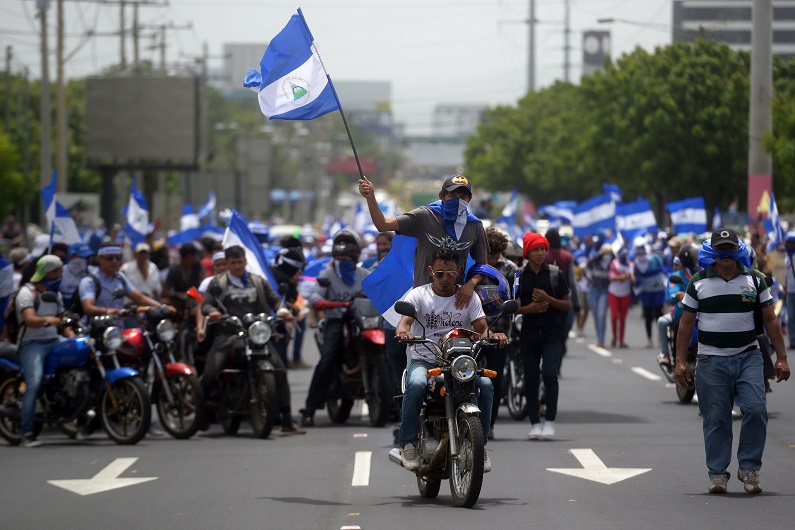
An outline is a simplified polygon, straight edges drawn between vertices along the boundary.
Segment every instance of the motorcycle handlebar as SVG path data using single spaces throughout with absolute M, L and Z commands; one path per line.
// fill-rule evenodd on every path
M 337 308 L 345 308 L 350 306 L 350 301 L 334 301 L 322 299 L 314 304 L 313 308 L 318 311 Z

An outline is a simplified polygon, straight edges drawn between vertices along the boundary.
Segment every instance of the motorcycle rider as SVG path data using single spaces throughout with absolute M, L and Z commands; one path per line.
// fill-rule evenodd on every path
M 294 317 L 299 318 L 301 309 L 296 303 L 299 295 L 297 288 L 299 277 L 303 271 L 305 264 L 303 253 L 300 249 L 292 247 L 285 247 L 278 252 L 272 266 L 272 273 L 276 282 L 280 285 L 286 285 L 288 290 L 284 294 L 284 302 L 286 307 L 290 310 Z M 279 355 L 285 365 L 289 365 L 288 354 L 289 339 L 285 337 L 285 340 L 278 341 L 276 345 Z M 298 321 L 294 322 L 297 326 Z
M 417 311 L 417 317 L 426 327 L 427 338 L 438 339 L 456 327 L 472 328 L 483 336 L 488 332 L 503 348 L 508 342 L 508 337 L 503 333 L 490 333 L 479 297 L 472 297 L 463 312 L 456 307 L 456 296 L 461 287 L 455 282 L 461 273 L 457 255 L 452 249 L 440 248 L 435 251 L 432 258 L 432 265 L 427 267 L 427 273 L 431 278 L 431 283 L 415 287 L 403 299 L 413 304 Z M 438 365 L 432 352 L 421 345 L 411 345 L 411 359 L 406 376 L 407 384 L 403 399 L 399 440 L 402 451 L 403 467 L 411 471 L 418 470 L 419 462 L 416 447 L 420 430 L 419 417 L 427 387 L 427 370 Z M 485 377 L 478 377 L 475 382 L 479 390 L 478 404 L 483 431 L 488 432 L 492 413 L 493 391 L 491 380 Z M 396 337 L 400 340 L 422 335 L 422 329 L 413 317 L 402 316 L 396 330 Z M 487 452 L 484 458 L 484 472 L 489 472 L 492 466 Z
M 228 315 L 241 317 L 249 313 L 262 313 L 269 314 L 277 307 L 276 314 L 282 317 L 288 322 L 294 319 L 288 308 L 281 307 L 281 298 L 263 277 L 246 271 L 247 262 L 244 249 L 236 244 L 225 249 L 226 265 L 226 272 L 215 276 L 211 281 L 202 306 L 202 312 L 213 322 L 217 322 L 223 318 L 221 307 L 225 308 Z M 204 395 L 209 398 L 215 385 L 218 375 L 228 363 L 228 354 L 229 348 L 237 333 L 237 327 L 221 325 L 216 328 L 215 337 L 206 358 L 204 371 L 200 379 Z M 276 386 L 279 399 L 282 425 L 280 432 L 294 434 L 305 434 L 304 430 L 297 428 L 294 424 L 291 412 L 291 400 L 286 368 L 277 354 L 271 357 L 271 361 L 276 369 Z M 207 431 L 208 424 L 205 418 L 200 428 Z M 220 294 L 214 294 L 216 285 L 221 290 Z
M 332 253 L 333 261 L 318 276 L 318 280 L 307 299 L 311 307 L 321 300 L 340 301 L 349 301 L 362 291 L 361 282 L 369 273 L 366 269 L 357 266 L 361 251 L 361 241 L 357 233 L 345 228 L 336 233 L 332 239 Z M 314 426 L 314 414 L 317 409 L 323 409 L 334 373 L 341 361 L 344 325 L 342 309 L 335 308 L 324 310 L 325 327 L 319 361 L 314 370 L 301 420 L 302 426 Z
M 658 319 L 658 330 L 661 346 L 661 352 L 658 358 L 659 364 L 669 366 L 671 362 L 670 351 L 667 334 L 668 327 L 672 326 L 677 329 L 683 310 L 680 302 L 684 297 L 686 289 L 691 277 L 697 270 L 697 265 L 699 245 L 692 243 L 687 243 L 680 248 L 679 254 L 673 261 L 674 272 L 670 275 L 682 277 L 683 283 L 669 283 L 668 292 L 668 301 L 671 305 L 671 311 Z

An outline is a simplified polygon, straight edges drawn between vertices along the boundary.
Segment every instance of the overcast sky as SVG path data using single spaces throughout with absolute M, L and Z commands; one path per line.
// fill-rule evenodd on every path
M 191 29 L 168 31 L 168 63 L 187 62 L 201 54 L 204 41 L 209 45 L 211 67 L 220 69 L 222 44 L 226 42 L 247 43 L 266 42 L 281 30 L 297 8 L 301 6 L 332 80 L 374 80 L 391 82 L 395 119 L 406 124 L 409 133 L 428 133 L 434 104 L 514 104 L 526 91 L 529 0 L 210 0 L 169 0 L 169 7 L 141 7 L 141 24 L 193 24 Z M 611 29 L 614 58 L 639 46 L 649 50 L 671 42 L 672 0 L 570 0 L 571 79 L 579 80 L 581 57 L 581 31 L 589 29 Z M 104 66 L 119 63 L 119 38 L 104 36 L 84 37 L 90 29 L 97 33 L 119 31 L 119 5 L 102 5 L 90 0 L 68 0 L 64 2 L 67 55 L 82 43 L 82 47 L 66 62 L 66 76 L 80 77 L 98 72 Z M 0 47 L 13 46 L 12 69 L 17 73 L 27 66 L 34 77 L 40 77 L 38 21 L 35 17 L 36 0 L 0 0 Z M 536 0 L 536 85 L 542 88 L 563 77 L 563 38 L 564 0 Z M 49 12 L 50 48 L 55 49 L 56 1 L 52 0 Z M 158 51 L 143 51 L 142 56 L 158 63 Z M 599 18 L 625 19 L 608 25 L 596 23 Z M 131 40 L 127 47 L 128 62 L 132 57 Z M 51 78 L 55 78 L 55 62 L 51 60 Z M 131 25 L 132 9 L 128 7 L 127 24 Z M 252 110 L 258 110 L 252 93 Z M 151 44 L 151 39 L 144 40 L 142 47 Z

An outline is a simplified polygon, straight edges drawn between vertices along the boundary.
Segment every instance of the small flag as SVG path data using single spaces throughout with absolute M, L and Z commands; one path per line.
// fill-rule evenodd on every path
M 126 224 L 125 231 L 133 246 L 144 241 L 149 231 L 149 207 L 142 192 L 136 189 L 137 177 L 133 177 L 133 181 L 130 190 L 130 196 L 126 214 Z
M 78 243 L 82 241 L 75 222 L 68 210 L 61 204 L 57 200 L 56 190 L 57 188 L 57 171 L 52 174 L 51 183 L 43 188 L 42 187 L 41 193 L 45 211 L 45 215 L 50 232 L 50 245 L 56 242 L 62 242 L 67 244 Z
M 691 233 L 700 234 L 707 231 L 707 214 L 703 197 L 693 197 L 676 202 L 665 204 L 670 214 L 675 233 Z
M 616 204 L 609 192 L 604 194 L 594 197 L 582 203 L 575 208 L 573 218 L 571 223 L 575 234 L 579 237 L 591 234 L 595 234 L 615 227 Z
M 785 240 L 786 234 L 782 226 L 781 226 L 778 212 L 774 194 L 771 193 L 769 203 L 769 215 L 763 224 L 768 236 L 768 240 L 767 251 L 769 252 L 775 249 L 777 245 Z
M 223 239 L 223 247 L 228 248 L 235 245 L 241 246 L 245 251 L 247 263 L 247 270 L 252 273 L 257 274 L 265 278 L 271 285 L 275 291 L 278 290 L 278 284 L 273 276 L 263 249 L 256 238 L 249 229 L 247 221 L 236 210 L 232 210 L 231 215 L 227 229 Z

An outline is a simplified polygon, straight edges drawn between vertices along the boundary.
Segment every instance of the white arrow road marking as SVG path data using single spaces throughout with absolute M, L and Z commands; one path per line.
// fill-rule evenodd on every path
M 594 345 L 589 345 L 588 348 L 599 355 L 605 357 L 612 357 L 612 352 L 602 347 L 601 347 Z
M 642 377 L 651 381 L 660 381 L 662 378 L 658 375 L 651 372 L 641 367 L 634 367 L 630 369 L 634 373 Z
M 352 486 L 368 486 L 369 482 L 372 451 L 357 451 L 355 455 L 354 471 L 352 481 Z
M 649 468 L 645 469 L 635 468 L 608 468 L 594 452 L 593 449 L 571 449 L 570 451 L 580 463 L 583 467 L 582 469 L 572 468 L 547 468 L 548 471 L 564 474 L 609 485 L 619 482 L 652 470 Z
M 50 480 L 48 483 L 80 495 L 84 496 L 151 481 L 159 477 L 117 478 L 138 460 L 137 456 L 131 458 L 118 458 L 116 459 L 90 479 L 58 480 Z

